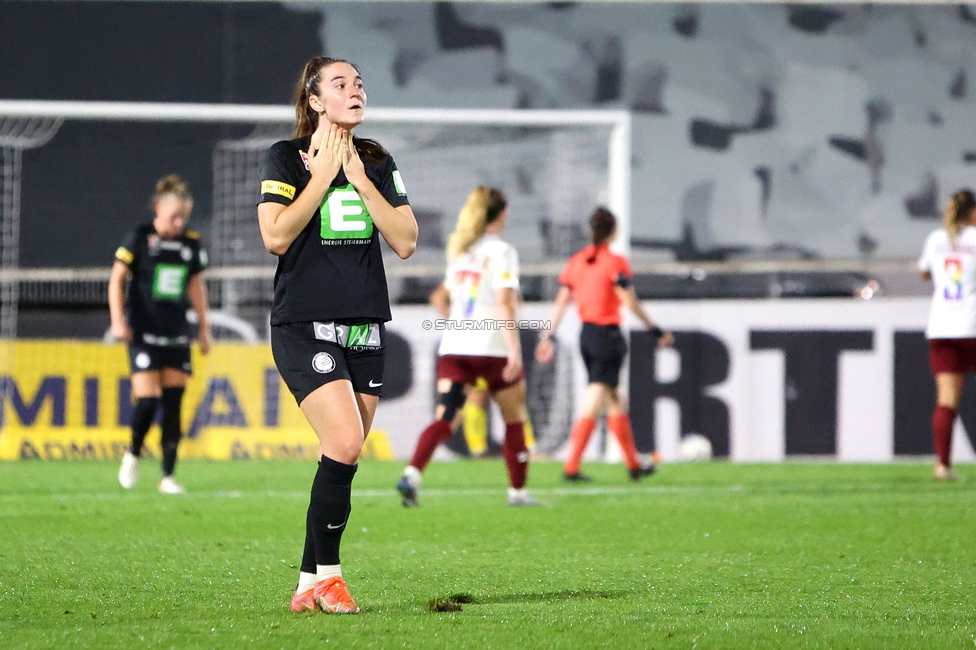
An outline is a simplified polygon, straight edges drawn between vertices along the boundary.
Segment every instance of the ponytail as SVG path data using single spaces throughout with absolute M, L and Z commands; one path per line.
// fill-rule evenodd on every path
M 590 217 L 591 242 L 594 247 L 593 254 L 586 259 L 587 264 L 594 264 L 596 260 L 598 249 L 607 242 L 614 232 L 616 228 L 616 220 L 613 214 L 608 210 L 602 207 L 598 207 Z
M 483 236 L 488 225 L 494 222 L 507 207 L 507 199 L 500 189 L 492 187 L 480 186 L 470 193 L 464 205 L 460 210 L 455 228 L 449 238 L 447 248 L 448 259 L 452 259 L 466 252 L 479 239 Z

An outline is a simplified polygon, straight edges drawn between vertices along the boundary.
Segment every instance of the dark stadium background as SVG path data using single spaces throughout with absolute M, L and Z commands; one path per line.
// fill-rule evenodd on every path
M 276 104 L 289 103 L 296 72 L 307 59 L 320 53 L 319 14 L 288 10 L 276 3 L 223 4 L 190 2 L 4 2 L 0 14 L 0 99 L 17 99 Z M 211 142 L 224 136 L 230 127 L 176 124 L 128 124 L 67 122 L 47 146 L 25 152 L 22 197 L 20 266 L 25 267 L 88 266 L 110 265 L 114 249 L 138 218 L 150 219 L 149 201 L 156 179 L 176 170 L 188 180 L 196 200 L 193 227 L 207 234 L 211 209 Z

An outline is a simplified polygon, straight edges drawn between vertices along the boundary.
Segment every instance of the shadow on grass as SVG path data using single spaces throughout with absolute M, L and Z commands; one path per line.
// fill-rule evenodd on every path
M 580 600 L 610 600 L 632 596 L 635 592 L 631 590 L 558 590 L 549 592 L 500 594 L 483 596 L 474 596 L 464 593 L 432 599 L 424 608 L 425 611 L 438 612 L 462 611 L 470 606 L 541 603 Z M 397 610 L 413 609 L 417 603 L 411 603 L 393 607 L 379 604 L 361 606 L 363 614 L 388 614 Z M 450 607 L 452 603 L 463 607 Z
M 472 604 L 508 604 L 581 600 L 614 599 L 631 596 L 635 592 L 628 590 L 560 590 L 551 592 L 504 594 L 473 598 Z

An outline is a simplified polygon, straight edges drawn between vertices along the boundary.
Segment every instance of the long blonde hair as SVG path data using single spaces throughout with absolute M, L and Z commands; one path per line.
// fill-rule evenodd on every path
M 495 221 L 507 206 L 507 200 L 504 194 L 498 188 L 486 186 L 479 186 L 470 193 L 465 203 L 459 212 L 455 228 L 448 240 L 447 249 L 448 258 L 452 259 L 468 251 L 484 234 L 488 225 Z
M 948 235 L 950 245 L 954 248 L 959 231 L 969 221 L 976 206 L 976 196 L 971 190 L 965 189 L 956 192 L 948 199 L 943 219 L 944 227 Z

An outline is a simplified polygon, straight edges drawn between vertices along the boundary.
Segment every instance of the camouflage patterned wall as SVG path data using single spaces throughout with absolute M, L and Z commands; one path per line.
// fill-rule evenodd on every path
M 945 195 L 961 186 L 976 185 L 976 104 L 968 80 L 976 77 L 976 15 L 966 6 L 679 4 L 556 3 L 543 5 L 342 3 L 325 7 L 322 36 L 326 51 L 355 58 L 365 69 L 372 101 L 379 105 L 562 108 L 626 108 L 634 112 L 633 227 L 635 238 L 683 240 L 698 249 L 787 256 L 808 251 L 829 257 L 915 256 L 925 234 L 936 225 Z

